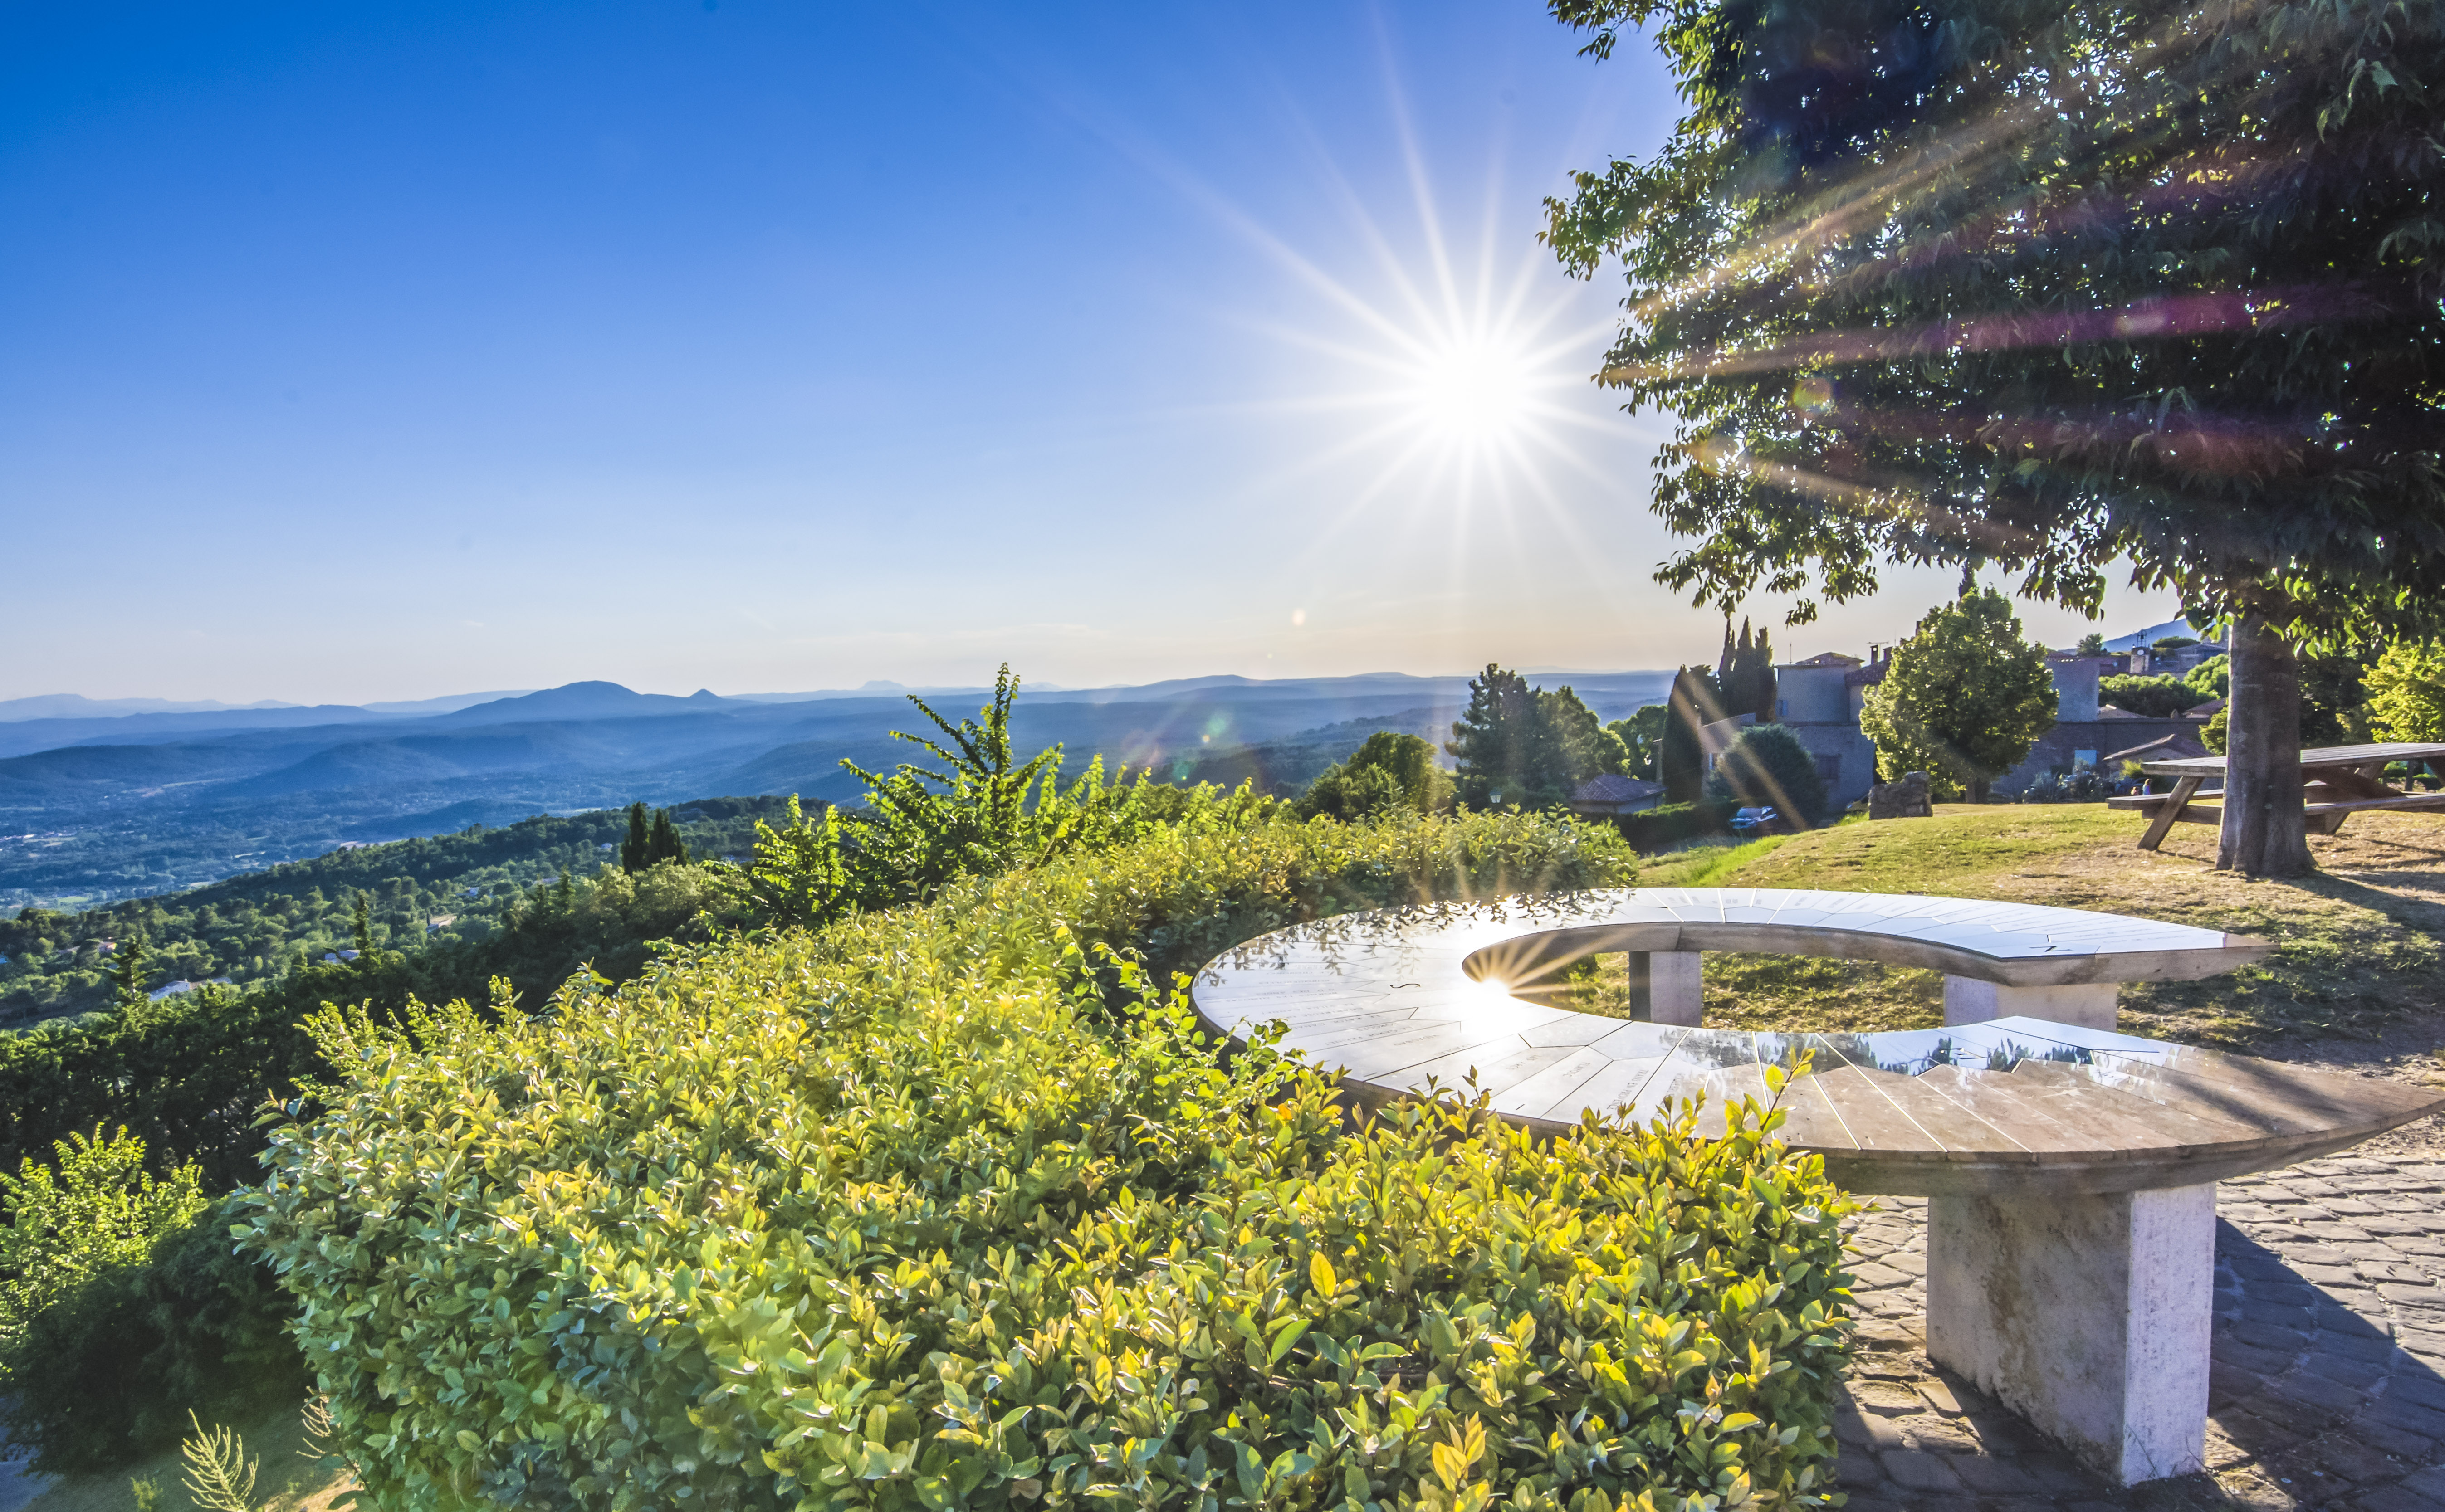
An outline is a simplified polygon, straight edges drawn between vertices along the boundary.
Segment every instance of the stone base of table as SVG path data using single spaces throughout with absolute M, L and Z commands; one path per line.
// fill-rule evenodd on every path
M 1983 1197 L 1930 1198 L 1927 1260 L 1927 1354 L 1937 1363 L 1959 1372 L 2123 1485 L 2191 1473 L 2204 1465 L 2214 1265 L 2215 1191 L 2212 1184 L 2128 1193 L 2018 1201 Z
M 2113 1031 L 2117 1024 L 2118 983 L 2106 982 L 2045 986 L 2012 986 L 1948 974 L 1944 990 L 1944 1022 L 1949 1025 L 1975 1023 L 2006 1017 L 2021 1016 L 2088 1028 Z
M 1701 1024 L 1703 1000 L 1702 958 L 1698 951 L 1671 952 L 1627 952 L 1630 1017 L 1665 1024 L 1695 1027 Z

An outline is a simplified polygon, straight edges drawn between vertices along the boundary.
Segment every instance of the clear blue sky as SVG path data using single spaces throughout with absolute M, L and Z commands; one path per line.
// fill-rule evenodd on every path
M 1669 545 L 1645 508 L 1652 436 L 1584 382 L 1606 343 L 1613 289 L 1570 282 L 1534 245 L 1541 200 L 1574 169 L 1652 149 L 1674 106 L 1659 68 L 1636 47 L 1597 66 L 1527 0 L 939 7 L 598 2 L 583 5 L 11 7 L 0 18 L 0 628 L 12 645 L 0 693 L 359 700 L 605 677 L 654 691 L 748 691 L 980 679 L 1005 658 L 1033 679 L 1076 684 L 1232 670 L 1257 676 L 1510 664 L 1633 667 L 1709 656 L 1721 630 L 1649 581 Z M 1943 577 L 1902 576 L 1881 599 L 1780 640 L 1793 653 L 1892 638 L 1946 588 Z M 2121 599 L 2109 631 L 2169 617 L 2161 600 Z M 2081 626 L 2039 611 L 2032 631 L 2066 640 Z

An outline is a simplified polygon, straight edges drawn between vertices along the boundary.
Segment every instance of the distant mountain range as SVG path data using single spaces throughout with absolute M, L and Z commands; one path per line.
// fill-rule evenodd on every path
M 878 769 L 924 754 L 889 736 L 925 722 L 904 698 L 878 691 L 743 697 L 651 695 L 599 681 L 532 692 L 428 700 L 422 710 L 366 706 L 181 707 L 159 701 L 113 715 L 107 702 L 77 700 L 59 712 L 0 721 L 0 906 L 73 905 L 168 891 L 357 842 L 397 839 L 643 800 L 663 803 L 712 793 L 853 799 L 861 789 L 841 759 Z M 1292 789 L 1380 727 L 1441 733 L 1465 702 L 1467 679 L 1373 674 L 1276 681 L 1219 676 L 1092 690 L 1026 688 L 1014 718 L 1015 734 L 1029 751 L 1062 743 L 1073 774 L 1094 755 L 1171 779 L 1231 775 Z M 1546 686 L 1569 681 L 1603 719 L 1619 718 L 1664 696 L 1669 671 L 1546 675 Z M 953 719 L 973 713 L 989 689 L 924 690 L 928 701 Z

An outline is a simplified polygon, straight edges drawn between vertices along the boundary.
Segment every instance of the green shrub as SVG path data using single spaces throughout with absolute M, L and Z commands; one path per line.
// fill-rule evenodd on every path
M 2197 684 L 2169 675 L 2133 676 L 2100 677 L 2099 686 L 2100 701 L 2150 718 L 2173 718 L 2215 696 Z
M 0 1416 L 12 1442 L 32 1451 L 34 1468 L 48 1475 L 105 1470 L 165 1449 L 180 1439 L 192 1409 L 228 1421 L 297 1402 L 311 1383 L 304 1360 L 287 1331 L 296 1307 L 258 1258 L 234 1252 L 230 1202 L 225 1198 L 162 1233 L 135 1260 L 94 1272 L 32 1316 L 7 1348 L 9 1395 Z
M 1694 839 L 1729 832 L 1729 821 L 1741 805 L 1734 801 L 1712 798 L 1694 803 L 1664 805 L 1651 811 L 1620 816 L 1614 822 L 1618 831 L 1633 849 L 1648 855 Z
M 176 1442 L 190 1406 L 256 1408 L 297 1395 L 305 1385 L 304 1364 L 281 1325 L 294 1312 L 261 1263 L 233 1255 L 230 1213 L 203 1197 L 196 1166 L 178 1166 L 159 1179 L 147 1172 L 145 1144 L 123 1129 L 111 1138 L 74 1136 L 56 1146 L 56 1167 L 27 1160 L 16 1176 L 0 1175 L 8 1223 L 0 1231 L 0 1424 L 44 1474 L 107 1466 Z
M 1319 775 L 1294 805 L 1302 817 L 1327 816 L 1347 822 L 1405 806 L 1421 812 L 1437 812 L 1452 806 L 1453 777 L 1438 765 L 1435 744 L 1417 736 L 1382 730 L 1370 736 L 1355 753 Z
M 1813 756 L 1787 727 L 1770 723 L 1745 727 L 1722 753 L 1706 787 L 1708 798 L 1740 806 L 1771 806 L 1782 819 L 1808 829 L 1821 823 L 1827 804 L 1825 788 Z
M 1133 962 L 1190 964 L 1275 925 L 1356 906 L 1628 881 L 1628 853 L 1609 830 L 1512 814 L 1335 824 L 1180 825 L 1103 853 L 949 888 L 934 903 L 803 932 L 689 948 L 577 1011 L 498 1024 L 455 1007 L 391 1033 L 357 1015 L 317 1023 L 344 1082 L 320 1120 L 277 1130 L 252 1232 L 302 1305 L 299 1333 L 375 1506 L 789 1507 L 1371 1506 L 1597 1508 L 1820 1504 L 1830 1489 L 1829 1396 L 1848 1335 L 1838 1221 L 1848 1208 L 1813 1159 L 1789 1156 L 1753 1107 L 1732 1138 L 1700 1139 L 1694 1120 L 1532 1142 L 1456 1102 L 1409 1107 L 1352 1132 L 1328 1079 L 1256 1047 L 1218 1061 L 1184 1005 Z
M 105 1139 L 98 1128 L 92 1136 L 77 1133 L 55 1145 L 56 1167 L 26 1158 L 15 1175 L 0 1170 L 0 1204 L 8 1218 L 0 1232 L 0 1351 L 21 1335 L 28 1320 L 92 1277 L 144 1260 L 159 1235 L 187 1225 L 207 1204 L 195 1166 L 179 1166 L 159 1180 L 145 1169 L 145 1144 L 123 1129 Z

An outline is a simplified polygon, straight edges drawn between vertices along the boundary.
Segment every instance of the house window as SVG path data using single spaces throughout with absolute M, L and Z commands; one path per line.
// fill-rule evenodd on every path
M 1830 791 L 1838 787 L 1840 779 L 1841 758 L 1838 753 L 1817 755 L 1815 758 L 1818 772 L 1821 782 Z
M 1787 717 L 1787 700 L 1779 698 L 1776 704 L 1777 718 L 1782 719 Z

